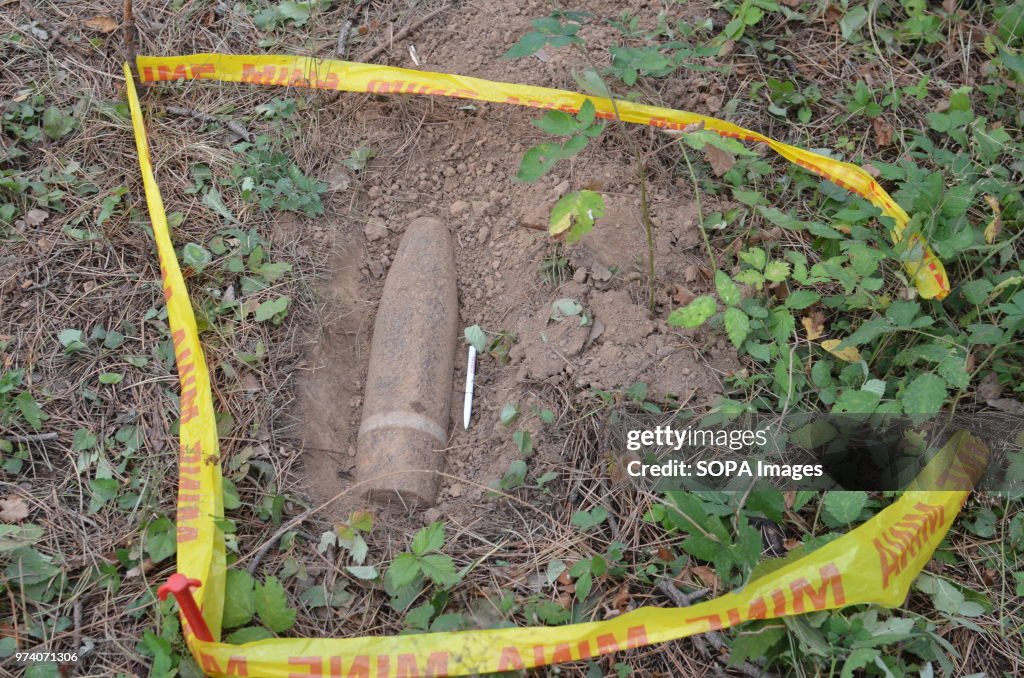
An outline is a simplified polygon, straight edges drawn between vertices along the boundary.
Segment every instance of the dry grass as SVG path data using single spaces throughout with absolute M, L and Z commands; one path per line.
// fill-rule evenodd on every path
M 173 516 L 177 379 L 170 358 L 159 273 L 147 221 L 129 122 L 120 111 L 122 44 L 118 32 L 106 35 L 82 27 L 93 16 L 120 17 L 119 2 L 64 3 L 0 0 L 0 102 L 7 104 L 41 93 L 48 103 L 72 111 L 81 128 L 61 142 L 42 142 L 16 166 L 25 172 L 58 171 L 77 163 L 60 209 L 52 206 L 43 222 L 0 240 L 0 339 L 10 342 L 0 355 L 3 370 L 25 368 L 25 382 L 49 416 L 42 430 L 56 438 L 24 444 L 29 456 L 20 475 L 0 474 L 0 496 L 20 496 L 29 504 L 30 520 L 46 530 L 37 548 L 60 563 L 69 579 L 50 600 L 26 604 L 13 590 L 0 603 L 1 633 L 18 637 L 22 647 L 62 652 L 88 645 L 90 653 L 70 675 L 141 674 L 150 663 L 136 647 L 143 632 L 162 623 L 152 591 L 173 569 L 173 560 L 130 568 L 123 563 L 139 558 L 144 528 L 157 517 Z M 632 572 L 674 545 L 674 538 L 642 519 L 654 497 L 624 490 L 609 477 L 608 460 L 597 453 L 602 426 L 592 398 L 567 392 L 544 394 L 566 406 L 556 436 L 547 443 L 560 452 L 547 468 L 559 472 L 558 492 L 527 502 L 509 495 L 481 503 L 472 520 L 449 522 L 447 551 L 470 573 L 452 596 L 451 608 L 470 611 L 471 621 L 483 628 L 502 618 L 496 601 L 502 589 L 524 598 L 551 590 L 537 577 L 552 559 L 579 559 L 602 552 L 613 540 L 627 545 L 628 573 L 608 585 L 625 592 L 618 605 L 593 611 L 599 620 L 641 605 L 669 605 L 665 595 Z M 361 186 L 327 197 L 327 220 L 285 219 L 225 194 L 238 221 L 271 241 L 274 259 L 293 263 L 293 272 L 271 290 L 294 300 L 291 319 L 279 327 L 223 318 L 203 334 L 218 407 L 235 422 L 220 442 L 227 467 L 243 453 L 264 466 L 264 474 L 237 475 L 243 505 L 257 508 L 275 496 L 284 496 L 284 520 L 306 509 L 297 472 L 299 453 L 291 407 L 308 325 L 325 312 L 314 294 L 337 237 L 334 216 L 361 214 Z M 215 176 L 228 176 L 237 157 L 229 130 L 163 112 L 169 104 L 236 120 L 252 133 L 280 131 L 252 115 L 257 106 L 290 93 L 281 90 L 189 83 L 146 88 L 143 99 L 152 153 L 168 212 L 186 215 L 175 235 L 177 242 L 204 242 L 224 224 L 191 193 L 195 165 L 208 164 Z M 243 6 L 187 0 L 178 6 L 167 2 L 137 3 L 138 53 L 275 52 L 329 56 L 349 10 L 344 5 L 315 12 L 306 26 L 276 34 L 269 46 Z M 339 610 L 301 608 L 295 636 L 349 636 L 398 633 L 406 625 L 379 590 L 354 580 L 341 564 L 340 554 L 315 548 L 327 522 L 315 515 L 293 529 L 302 538 L 288 551 L 271 548 L 259 564 L 261 572 L 276 572 L 294 562 L 311 582 L 345 582 L 352 598 Z M 303 92 L 287 150 L 303 173 L 324 178 L 374 129 L 354 116 L 367 97 Z M 955 545 L 962 557 L 961 580 L 978 588 L 997 587 L 1006 604 L 981 621 L 986 633 L 952 631 L 947 639 L 961 651 L 964 673 L 985 666 L 1020 669 L 1019 643 L 997 641 L 1022 614 L 1005 571 L 993 576 L 970 567 L 977 539 L 960 532 Z M 819 84 L 826 99 L 856 75 L 835 38 L 823 25 L 809 25 L 803 38 L 823 47 L 810 56 L 793 45 L 782 47 L 799 73 Z M 420 127 L 451 121 L 423 102 L 404 101 L 394 104 L 403 132 L 374 140 L 385 149 L 375 170 L 386 180 L 416 153 Z M 690 640 L 633 651 L 627 660 L 643 675 L 703 675 L 719 669 L 713 653 L 701 653 Z M 358 55 L 388 42 L 388 35 L 441 5 L 413 6 L 386 1 L 369 3 L 364 15 L 381 29 L 350 40 L 349 52 Z M 96 326 L 121 330 L 128 339 L 117 352 L 96 347 L 67 357 L 56 336 L 69 327 L 90 333 Z M 134 452 L 115 442 L 82 469 L 74 434 L 84 429 L 105 440 L 124 427 L 137 427 L 141 445 Z M 238 555 L 257 552 L 272 531 L 257 510 L 236 511 Z M 91 481 L 102 463 L 128 494 L 119 509 L 89 510 Z M 721 91 L 740 91 L 766 75 L 763 65 L 741 56 L 731 72 L 701 76 Z M 129 190 L 94 242 L 75 240 L 64 229 L 81 218 L 83 228 L 96 218 L 104 198 L 120 186 Z M 744 102 L 735 113 L 736 122 L 800 144 L 757 102 Z M 367 537 L 373 554 L 383 563 L 405 550 L 408 534 L 383 528 Z M 575 510 L 607 507 L 614 519 L 598 532 L 584 535 L 569 522 Z M 657 134 L 639 132 L 658 181 L 670 173 L 673 162 Z M 879 76 L 903 81 L 921 74 L 893 54 L 878 66 Z M 826 136 L 843 114 L 840 108 L 817 117 L 804 134 Z M 259 341 L 269 348 L 266 360 L 239 370 L 238 352 L 254 352 Z M 955 51 L 938 67 L 955 79 L 965 67 Z M 678 107 L 678 91 L 649 91 L 649 99 Z M 99 385 L 98 374 L 117 371 L 126 375 L 118 386 Z M 149 364 L 135 368 L 124 361 L 126 355 L 146 355 Z M 705 584 L 688 572 L 679 583 L 696 590 Z M 212 301 L 210 290 L 196 290 L 195 304 Z M 32 634 L 33 621 L 48 620 L 44 635 Z M 11 659 L 0 662 L 0 673 L 19 671 Z M 962 42 L 973 40 L 970 25 L 957 29 Z M 479 564 L 497 554 L 506 562 L 500 566 Z M 18 436 L 34 433 L 22 426 L 3 433 Z M 582 675 L 583 664 L 564 668 L 568 674 Z M 616 659 L 600 660 L 607 675 Z M 608 149 L 625 146 L 613 135 Z

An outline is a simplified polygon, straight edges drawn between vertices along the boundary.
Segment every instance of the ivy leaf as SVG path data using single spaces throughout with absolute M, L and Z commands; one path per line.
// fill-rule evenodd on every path
M 264 584 L 257 584 L 255 588 L 254 599 L 256 610 L 263 624 L 273 631 L 278 633 L 288 630 L 294 625 L 296 618 L 296 611 L 288 606 L 284 588 L 276 577 L 270 575 Z
M 710 318 L 717 310 L 715 299 L 707 294 L 694 299 L 686 306 L 672 311 L 667 320 L 669 325 L 675 327 L 693 328 L 698 327 Z
M 551 212 L 548 233 L 553 236 L 566 232 L 565 241 L 571 243 L 576 242 L 592 229 L 596 218 L 605 215 L 605 204 L 603 196 L 599 193 L 589 190 L 580 190 L 565 195 L 557 202 Z
M 748 335 L 750 330 L 749 318 L 744 312 L 737 308 L 733 307 L 726 309 L 724 315 L 724 323 L 727 334 L 731 342 L 738 348 L 741 346 Z
M 945 401 L 947 394 L 945 379 L 933 373 L 926 373 L 918 376 L 905 388 L 901 399 L 904 411 L 908 414 L 915 414 L 930 415 L 939 411 Z

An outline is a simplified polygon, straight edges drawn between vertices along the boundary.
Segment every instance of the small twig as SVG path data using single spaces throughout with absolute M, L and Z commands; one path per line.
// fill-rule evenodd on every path
M 372 49 L 361 57 L 360 61 L 364 62 L 368 62 L 390 47 L 396 42 L 400 41 L 419 28 L 424 24 L 442 12 L 448 9 L 446 5 L 428 13 L 421 18 L 395 34 L 387 44 L 382 44 Z
M 133 7 L 132 0 L 124 0 L 122 25 L 123 27 L 123 40 L 126 60 L 134 78 L 136 86 L 140 83 L 136 67 L 136 43 L 137 31 Z
M 235 121 L 218 117 L 213 115 L 182 107 L 170 106 L 166 110 L 171 114 L 186 117 L 190 117 L 205 124 L 210 124 L 214 123 L 223 125 L 236 136 L 241 139 L 247 141 L 251 141 L 251 135 L 242 125 Z
M 363 0 L 354 7 L 348 18 L 340 31 L 336 49 L 336 54 L 339 59 L 344 59 L 347 51 L 347 43 L 353 28 L 361 13 L 370 0 Z
M 4 440 L 14 443 L 21 443 L 40 442 L 54 440 L 59 437 L 59 433 L 55 432 L 50 432 L 46 433 L 31 434 L 19 435 L 5 435 Z
M 695 601 L 706 596 L 711 592 L 711 588 L 702 588 L 687 594 L 680 591 L 669 579 L 660 579 L 657 584 L 658 589 L 667 595 L 677 607 L 689 607 Z

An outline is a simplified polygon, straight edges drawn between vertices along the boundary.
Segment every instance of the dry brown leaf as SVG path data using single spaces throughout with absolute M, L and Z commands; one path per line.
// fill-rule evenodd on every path
M 50 216 L 49 212 L 39 209 L 30 209 L 25 215 L 24 220 L 27 225 L 34 227 L 43 224 Z
M 29 508 L 25 501 L 19 496 L 12 496 L 0 500 L 0 521 L 7 523 L 17 523 L 26 519 L 29 514 Z
M 680 285 L 673 285 L 672 297 L 674 302 L 680 306 L 684 306 L 690 303 L 696 296 L 688 289 Z
M 785 549 L 788 551 L 791 551 L 801 546 L 802 544 L 800 541 L 794 538 L 791 538 L 784 540 L 783 544 Z
M 715 95 L 710 95 L 710 94 L 705 97 L 705 105 L 710 114 L 718 113 L 721 110 L 723 103 L 722 97 Z
M 83 23 L 86 28 L 104 33 L 110 33 L 118 29 L 120 23 L 112 17 L 100 15 L 88 19 Z
M 627 585 L 623 585 L 611 600 L 611 606 L 621 613 L 627 610 L 631 601 L 631 596 Z
M 125 578 L 128 579 L 137 577 L 143 574 L 147 573 L 153 569 L 154 565 L 151 559 L 147 558 L 141 562 L 141 563 L 130 569 L 125 574 Z
M 997 372 L 989 372 L 979 383 L 976 389 L 977 397 L 983 401 L 995 400 L 1001 396 L 1003 391 L 1003 386 L 1000 384 Z
M 1024 416 L 1024 404 L 1019 401 L 1012 398 L 997 398 L 987 401 L 988 405 L 1002 412 L 1011 414 Z
M 948 14 L 953 14 L 957 8 L 958 0 L 943 0 L 942 5 L 943 10 Z
M 704 147 L 705 156 L 710 164 L 715 175 L 720 177 L 730 170 L 736 164 L 736 159 L 734 155 L 709 144 Z
M 674 560 L 674 556 L 670 550 L 663 546 L 658 547 L 657 556 L 659 560 L 666 561 L 670 561 Z
M 893 127 L 881 117 L 873 118 L 872 124 L 875 136 L 875 142 L 877 147 L 884 147 L 889 146 L 892 142 L 894 131 Z
M 820 311 L 816 311 L 804 317 L 801 321 L 806 333 L 806 338 L 810 341 L 814 341 L 820 338 L 825 333 L 824 320 L 824 314 Z
M 1001 210 L 999 200 L 993 196 L 985 194 L 984 198 L 993 212 L 993 216 L 991 220 L 984 230 L 985 243 L 992 244 L 998 236 L 1002 229 Z
M 717 590 L 720 584 L 720 580 L 712 567 L 708 566 L 694 566 L 690 568 L 692 574 L 706 586 Z

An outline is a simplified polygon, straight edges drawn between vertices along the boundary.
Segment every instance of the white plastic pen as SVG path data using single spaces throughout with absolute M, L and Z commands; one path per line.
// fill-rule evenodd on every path
M 466 378 L 464 406 L 464 428 L 468 430 L 471 417 L 474 388 L 475 368 L 476 358 L 477 352 L 474 346 L 470 344 L 468 354 Z

